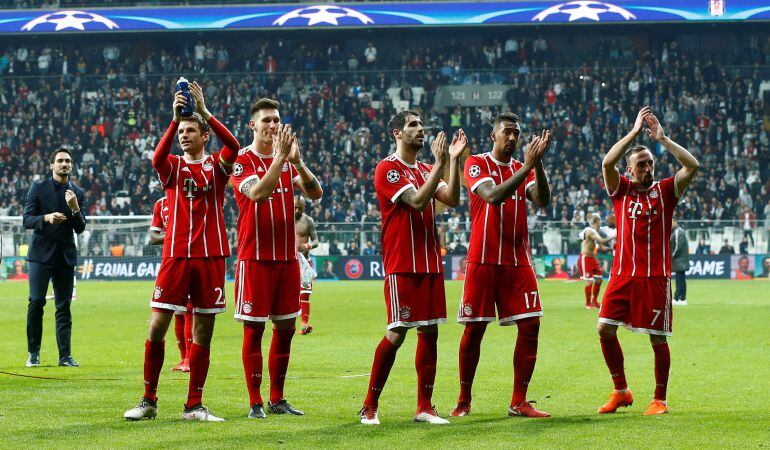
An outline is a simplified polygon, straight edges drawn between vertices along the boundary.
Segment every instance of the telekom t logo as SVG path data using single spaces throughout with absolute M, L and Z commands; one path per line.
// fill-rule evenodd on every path
M 642 204 L 639 202 L 630 201 L 629 204 L 628 213 L 629 211 L 629 217 L 634 220 L 636 220 L 638 215 L 641 213 L 642 209 Z
M 186 194 L 185 196 L 188 198 L 194 198 L 194 193 L 197 192 L 198 188 L 196 183 L 194 179 L 190 178 L 186 178 L 183 183 L 184 186 L 183 189 Z

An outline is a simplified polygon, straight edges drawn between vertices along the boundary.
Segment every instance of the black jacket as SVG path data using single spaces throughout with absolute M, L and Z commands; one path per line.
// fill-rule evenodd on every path
M 70 182 L 63 185 L 50 178 L 45 180 L 33 183 L 25 199 L 23 217 L 24 228 L 34 230 L 30 238 L 29 249 L 27 260 L 42 263 L 48 263 L 54 261 L 57 256 L 62 255 L 68 265 L 73 266 L 77 265 L 77 249 L 74 238 L 73 231 L 79 234 L 83 232 L 86 225 L 83 190 Z M 73 191 L 76 195 L 81 209 L 79 214 L 73 215 L 65 199 L 65 193 L 68 189 Z M 56 225 L 45 222 L 44 215 L 55 212 L 59 212 L 68 216 L 66 221 Z

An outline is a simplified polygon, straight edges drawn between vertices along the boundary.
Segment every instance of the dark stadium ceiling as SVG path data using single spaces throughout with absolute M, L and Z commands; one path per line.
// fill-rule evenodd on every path
M 555 24 L 649 22 L 663 23 L 680 22 L 717 22 L 770 21 L 770 7 L 766 1 L 712 0 L 693 0 L 672 2 L 668 0 L 616 0 L 609 2 L 580 0 L 564 2 L 544 1 L 488 2 L 420 2 L 313 4 L 269 4 L 226 6 L 195 6 L 144 8 L 90 8 L 75 10 L 0 10 L 0 33 L 14 33 L 25 34 L 50 33 L 182 30 L 217 30 L 294 28 L 364 28 L 406 26 L 457 26 L 521 24 L 540 25 Z

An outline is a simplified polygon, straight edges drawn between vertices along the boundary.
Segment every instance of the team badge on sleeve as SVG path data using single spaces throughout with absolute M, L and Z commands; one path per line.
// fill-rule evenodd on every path
M 240 176 L 241 175 L 243 171 L 243 167 L 240 163 L 236 163 L 234 166 L 233 171 L 233 175 L 238 176 Z
M 392 183 L 397 183 L 400 179 L 400 175 L 398 171 L 394 170 L 390 170 L 387 174 L 387 180 Z
M 479 176 L 481 171 L 480 167 L 478 165 L 474 165 L 470 167 L 469 171 L 469 175 L 473 178 L 475 178 Z

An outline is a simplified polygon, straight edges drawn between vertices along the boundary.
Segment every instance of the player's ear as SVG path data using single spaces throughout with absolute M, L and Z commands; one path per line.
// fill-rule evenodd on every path
M 254 120 L 253 119 L 249 121 L 249 127 L 251 130 L 256 131 L 256 124 Z

